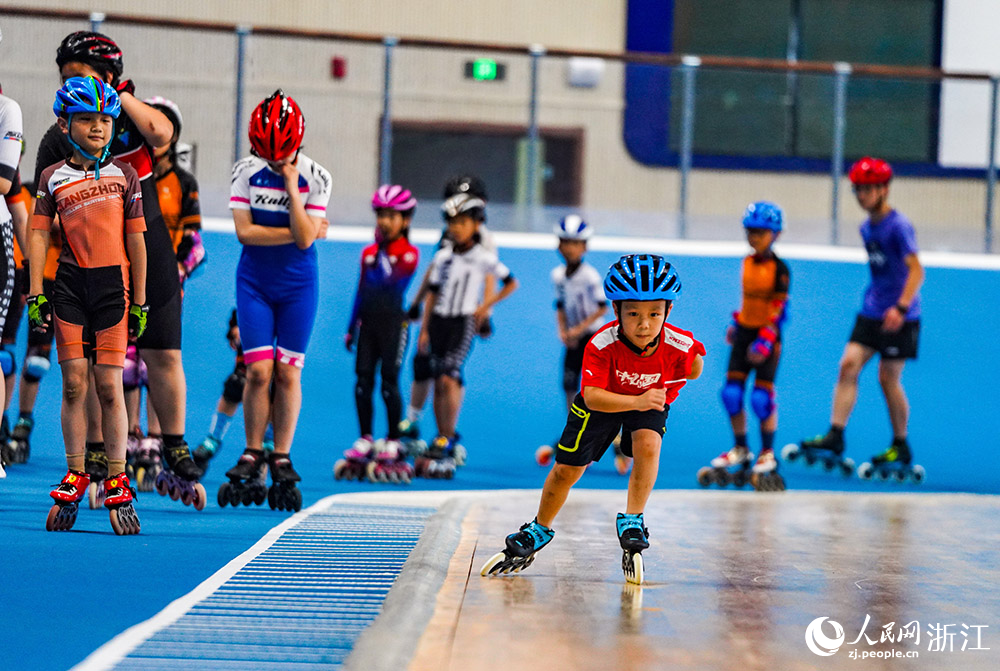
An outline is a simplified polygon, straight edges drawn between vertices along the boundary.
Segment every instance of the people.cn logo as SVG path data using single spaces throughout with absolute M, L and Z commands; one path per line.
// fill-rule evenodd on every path
M 829 620 L 829 624 L 833 626 L 834 638 L 827 637 L 822 630 L 823 623 L 829 619 L 825 617 L 819 617 L 812 621 L 807 627 L 805 634 L 805 640 L 810 651 L 819 656 L 832 656 L 837 652 L 843 643 L 845 638 L 843 627 L 837 621 Z

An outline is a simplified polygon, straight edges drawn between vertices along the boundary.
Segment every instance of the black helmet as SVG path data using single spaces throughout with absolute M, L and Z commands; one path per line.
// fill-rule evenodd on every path
M 66 36 L 57 49 L 56 62 L 59 68 L 69 62 L 82 62 L 98 69 L 112 71 L 116 80 L 123 74 L 123 59 L 121 50 L 113 40 L 105 35 L 90 31 L 77 31 Z
M 451 177 L 445 184 L 442 198 L 446 200 L 458 194 L 468 194 L 484 201 L 488 200 L 485 184 L 479 177 L 469 174 L 463 174 Z

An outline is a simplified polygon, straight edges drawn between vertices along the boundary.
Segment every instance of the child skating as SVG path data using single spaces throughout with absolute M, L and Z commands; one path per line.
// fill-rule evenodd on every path
M 581 390 L 574 400 L 555 454 L 556 462 L 545 481 L 536 517 L 506 538 L 505 550 L 491 557 L 481 568 L 481 575 L 521 571 L 532 563 L 536 553 L 551 541 L 555 533 L 552 526 L 571 489 L 592 461 L 599 460 L 617 435 L 622 432 L 622 452 L 635 458 L 628 485 L 626 509 L 616 517 L 617 536 L 623 550 L 622 565 L 628 583 L 643 583 L 642 551 L 649 547 L 643 512 L 656 480 L 662 439 L 670 406 L 688 380 L 697 378 L 703 369 L 704 346 L 689 333 L 665 322 L 682 287 L 677 271 L 660 256 L 644 254 L 623 256 L 610 268 L 604 279 L 604 294 L 612 303 L 617 320 L 606 325 L 591 338 L 585 349 Z
M 774 453 L 774 437 L 777 427 L 777 405 L 774 383 L 782 348 L 781 338 L 790 285 L 790 275 L 787 265 L 773 252 L 772 245 L 783 229 L 783 214 L 779 206 L 762 200 L 747 206 L 742 222 L 752 253 L 742 261 L 742 303 L 726 332 L 726 340 L 731 349 L 725 384 L 721 391 L 722 403 L 729 417 L 734 437 L 734 446 L 713 459 L 710 466 L 702 468 L 696 476 L 702 487 L 712 484 L 744 486 L 748 481 L 758 490 L 783 490 L 784 485 Z M 755 376 L 749 404 L 760 423 L 761 450 L 755 464 L 748 446 L 744 397 L 747 378 L 752 371 Z
M 103 484 L 112 527 L 118 535 L 139 533 L 140 524 L 132 503 L 134 493 L 125 471 L 127 422 L 122 375 L 127 339 L 140 337 L 145 329 L 147 308 L 145 304 L 146 264 L 142 199 L 138 176 L 130 166 L 108 156 L 120 103 L 114 88 L 93 77 L 71 77 L 57 93 L 54 108 L 60 128 L 73 146 L 72 157 L 45 168 L 41 173 L 29 247 L 31 291 L 27 302 L 31 327 L 43 331 L 54 327 L 63 379 L 62 426 L 69 471 L 50 496 L 55 500 L 45 524 L 48 530 L 68 530 L 74 525 L 79 501 L 86 495 L 91 481 L 84 464 L 87 425 L 85 401 L 92 372 L 101 409 L 108 468 Z M 65 243 L 51 299 L 43 293 L 43 271 L 52 222 L 58 214 Z M 199 492 L 204 505 L 204 489 Z

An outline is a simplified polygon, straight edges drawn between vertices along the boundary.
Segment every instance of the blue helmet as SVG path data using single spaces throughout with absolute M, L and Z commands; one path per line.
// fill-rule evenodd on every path
M 632 300 L 637 301 L 646 301 L 663 299 L 669 301 L 675 300 L 681 292 L 681 282 L 677 271 L 662 256 L 645 254 L 623 256 L 609 268 L 604 281 L 604 291 L 607 298 L 612 301 Z
M 584 241 L 588 240 L 591 236 L 593 229 L 583 218 L 575 214 L 571 214 L 562 218 L 558 225 L 554 226 L 554 232 L 560 240 L 567 240 Z
M 781 233 L 783 226 L 783 213 L 780 207 L 776 204 L 766 201 L 760 201 L 749 204 L 745 211 L 742 222 L 745 229 L 766 229 L 776 233 Z
M 106 114 L 116 120 L 123 107 L 117 92 L 110 86 L 95 77 L 70 77 L 56 93 L 56 100 L 51 109 L 58 116 L 68 116 L 82 112 Z

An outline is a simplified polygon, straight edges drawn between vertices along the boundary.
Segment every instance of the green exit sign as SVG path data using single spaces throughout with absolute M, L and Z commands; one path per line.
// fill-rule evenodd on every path
M 506 73 L 506 65 L 493 59 L 483 58 L 465 62 L 465 78 L 480 81 L 501 81 L 505 79 Z

